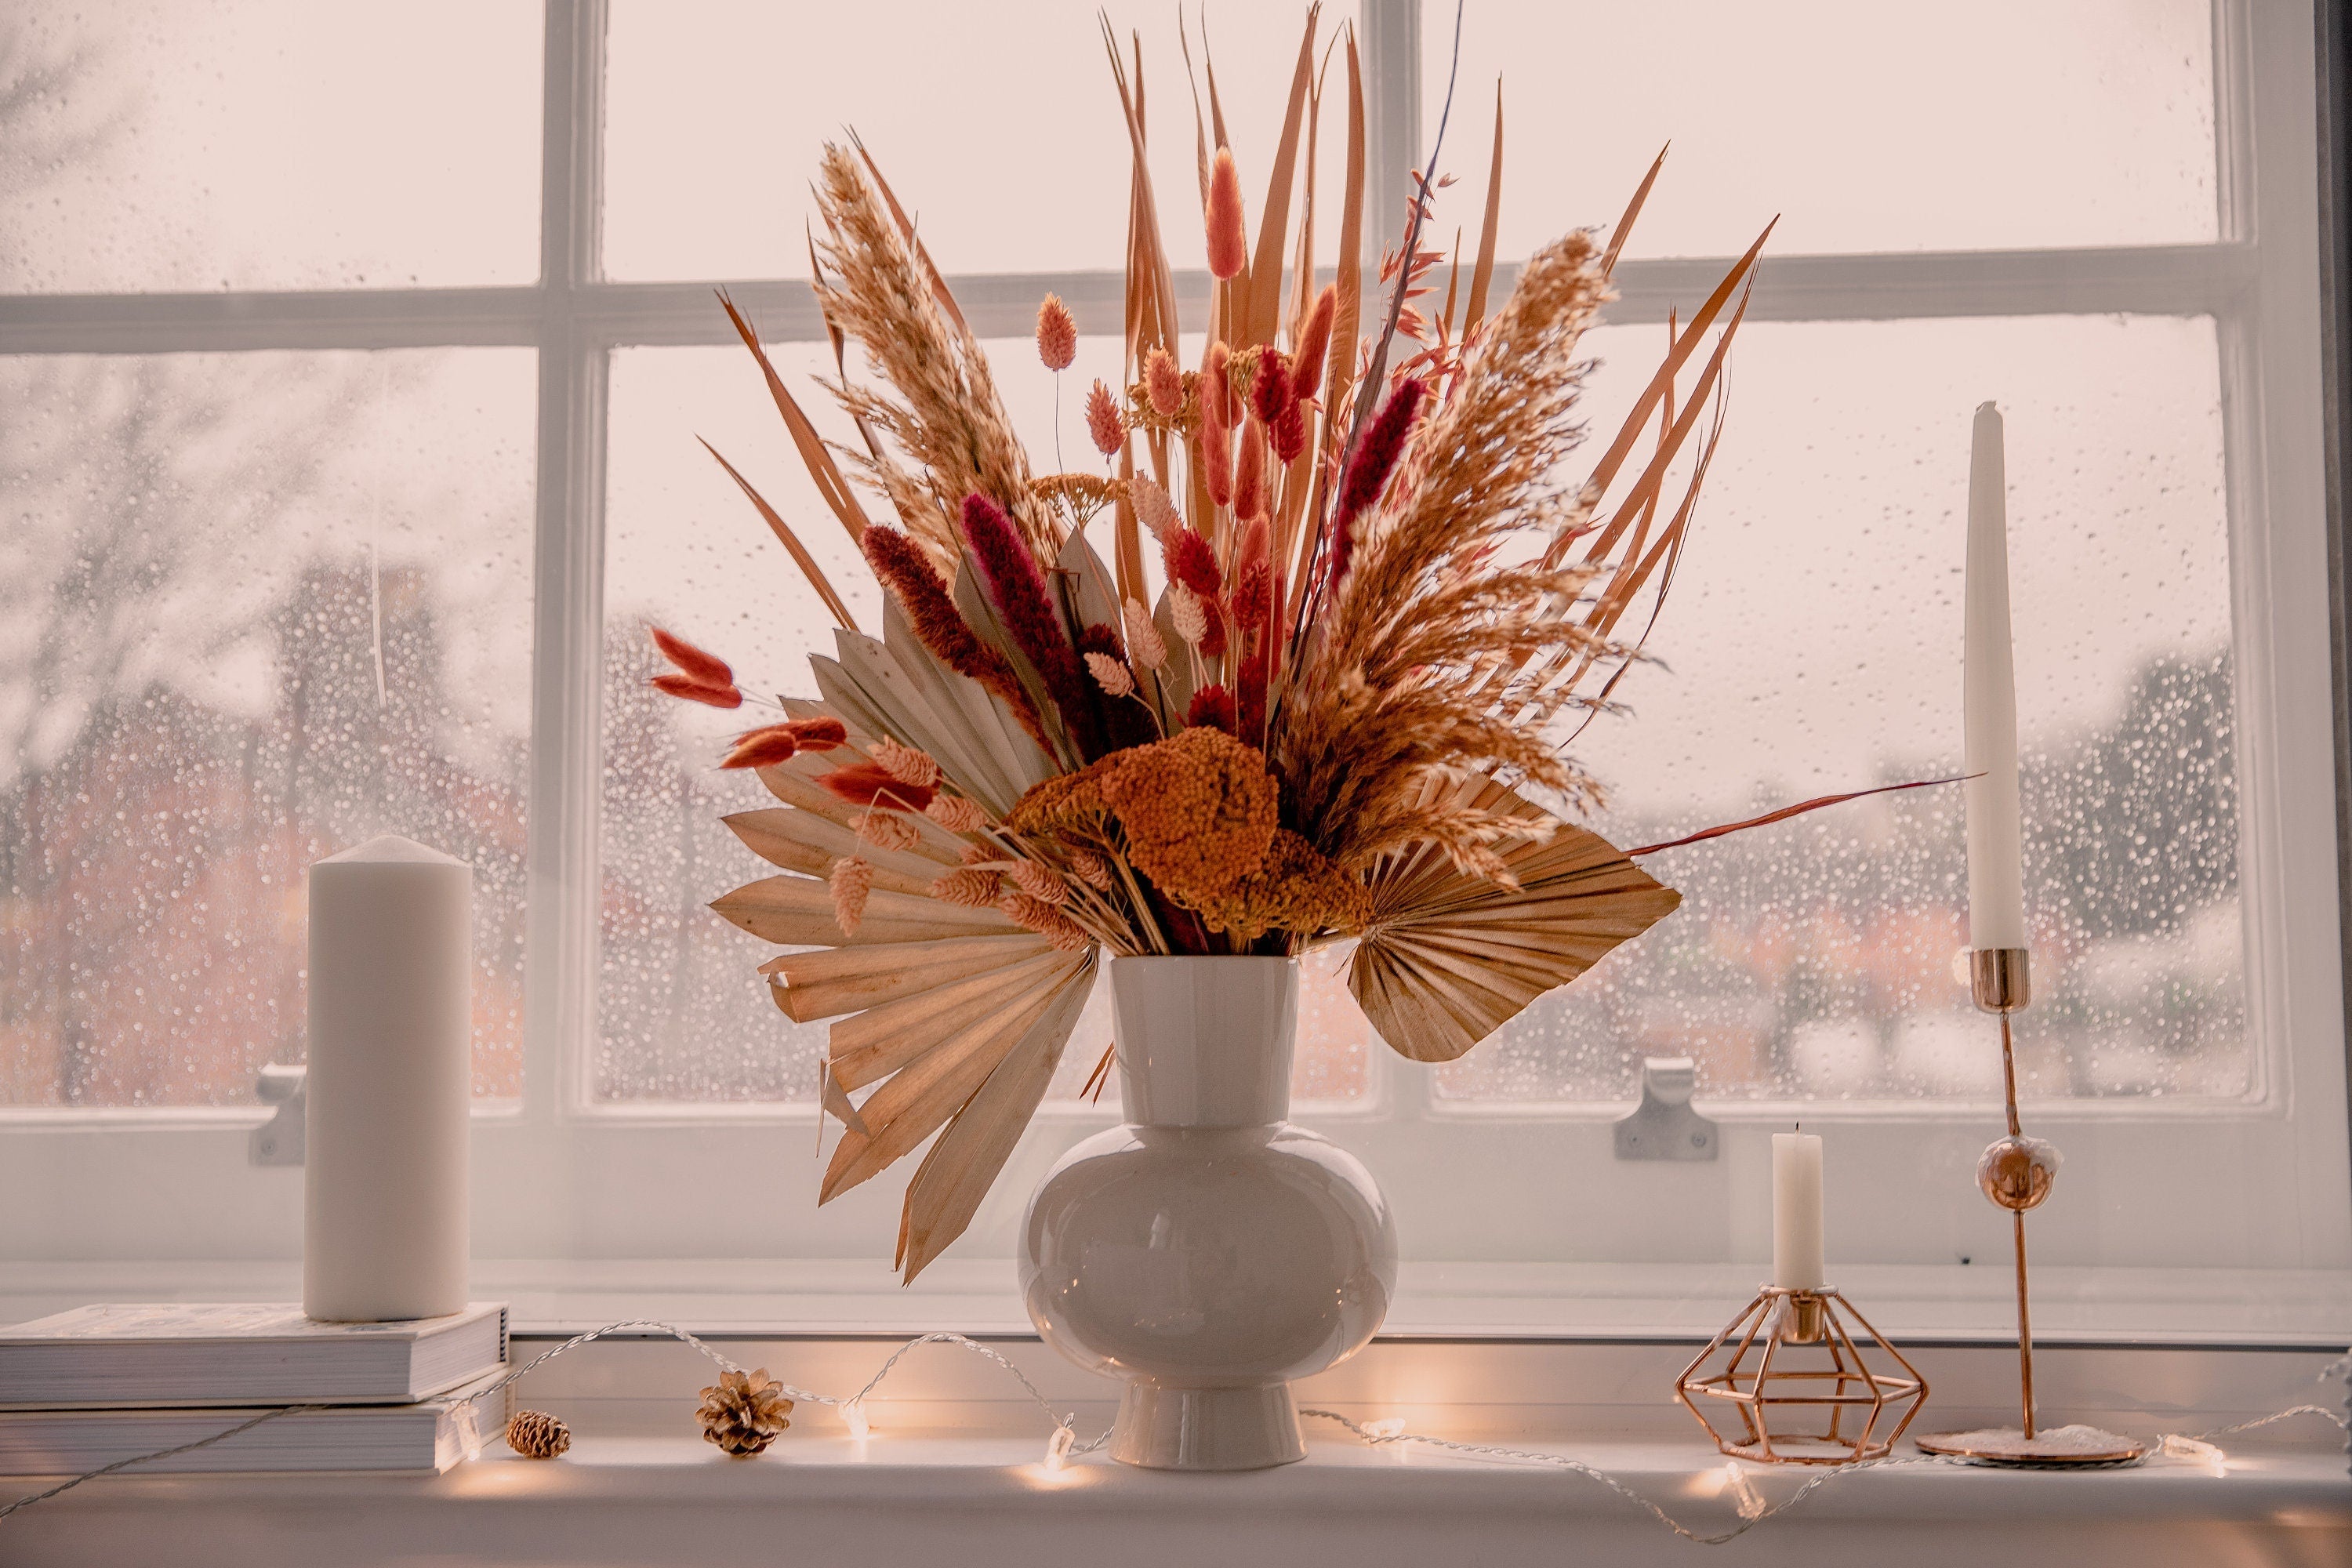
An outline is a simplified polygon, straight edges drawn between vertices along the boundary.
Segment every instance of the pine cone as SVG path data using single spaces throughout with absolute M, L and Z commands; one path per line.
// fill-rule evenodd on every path
M 536 1459 L 548 1459 L 562 1456 L 568 1448 L 571 1441 L 568 1426 L 560 1419 L 547 1413 L 534 1410 L 523 1410 L 516 1413 L 506 1426 L 505 1439 L 509 1448 L 520 1457 Z
M 782 1395 L 781 1384 L 770 1379 L 763 1368 L 746 1373 L 739 1371 L 723 1373 L 718 1384 L 702 1389 L 703 1402 L 698 1412 L 706 1439 L 735 1457 L 750 1457 L 762 1452 L 790 1424 L 787 1416 L 794 1403 Z

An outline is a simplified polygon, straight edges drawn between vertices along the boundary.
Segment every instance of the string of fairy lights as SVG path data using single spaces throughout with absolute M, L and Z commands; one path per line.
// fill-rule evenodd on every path
M 1678 1537 L 1699 1545 L 1720 1545 L 1796 1507 L 1823 1487 L 1859 1471 L 1968 1466 L 1967 1459 L 1938 1456 L 1888 1456 L 1825 1468 L 1778 1500 L 1767 1500 L 1737 1458 L 1723 1463 L 1718 1495 L 1730 1498 L 1738 1522 L 1712 1532 L 1684 1523 L 1616 1474 L 1566 1454 L 1470 1442 L 1409 1431 L 1401 1416 L 1360 1422 L 1339 1412 L 1307 1406 L 1300 1415 L 1335 1424 L 1369 1447 L 1408 1446 L 1470 1459 L 1557 1469 L 1590 1479 L 1626 1500 Z M 940 1331 L 922 1334 L 897 1347 L 860 1388 L 845 1396 L 781 1384 L 785 1398 L 835 1409 L 852 1440 L 868 1440 L 875 1433 L 866 1404 L 911 1352 L 933 1344 L 954 1345 L 984 1358 L 1009 1373 L 1053 1425 L 1040 1463 L 1047 1472 L 1062 1472 L 1072 1460 L 1105 1447 L 1109 1432 L 1080 1440 L 1074 1414 L 1058 1411 L 1021 1368 L 995 1349 L 961 1333 Z M 561 1355 L 593 1342 L 623 1333 L 667 1335 L 694 1349 L 726 1373 L 746 1370 L 706 1341 L 675 1325 L 654 1320 L 625 1320 L 572 1336 L 455 1404 L 454 1422 L 467 1458 L 478 1458 L 484 1445 L 475 1407 Z M 2197 1435 L 2164 1434 L 2151 1447 L 2150 1457 L 2192 1464 L 2217 1477 L 2226 1473 L 2227 1454 L 2213 1440 L 2314 1415 L 2345 1430 L 2352 1426 L 2344 1414 L 2307 1403 Z M 97 1479 L 209 1447 L 284 1416 L 331 1407 L 314 1404 L 275 1407 L 205 1438 L 114 1461 L 0 1507 L 0 1519 Z M 2350 1355 L 2322 1370 L 2321 1380 L 2344 1374 L 2352 1365 Z

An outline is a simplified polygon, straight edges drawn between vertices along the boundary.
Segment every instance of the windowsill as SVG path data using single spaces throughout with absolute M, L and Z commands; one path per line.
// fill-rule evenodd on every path
M 1305 1463 L 1246 1476 L 1186 1477 L 1136 1471 L 1092 1455 L 1055 1474 L 1043 1462 L 1051 1423 L 1006 1370 L 952 1344 L 912 1352 L 867 1401 L 871 1437 L 853 1441 L 833 1410 L 803 1404 L 776 1447 L 760 1461 L 730 1462 L 698 1439 L 693 1406 L 712 1366 L 684 1343 L 648 1335 L 578 1346 L 520 1381 L 515 1405 L 559 1415 L 575 1433 L 571 1454 L 548 1465 L 516 1459 L 501 1447 L 440 1477 L 243 1475 L 107 1478 L 0 1524 L 11 1564 L 131 1562 L 169 1540 L 175 1568 L 338 1562 L 666 1563 L 709 1560 L 997 1563 L 1112 1560 L 1129 1564 L 1275 1561 L 1304 1565 L 1461 1560 L 1553 1561 L 1568 1530 L 1588 1561 L 1688 1562 L 1691 1550 L 1625 1500 L 1575 1474 L 1401 1447 L 1370 1449 L 1311 1419 Z M 1841 1478 L 1735 1549 L 1734 1562 L 2065 1562 L 2073 1565 L 2352 1561 L 2352 1489 L 2339 1436 L 2322 1421 L 2302 1418 L 2224 1441 L 2228 1473 L 2162 1458 L 2133 1470 L 2059 1476 L 1920 1466 Z M 1381 1338 L 1349 1362 L 1297 1386 L 1300 1402 L 1364 1421 L 1397 1416 L 1413 1432 L 1573 1456 L 1607 1471 L 1702 1534 L 1737 1523 L 1721 1459 L 1669 1394 L 1694 1338 L 1655 1330 L 1636 1339 Z M 2341 1407 L 2343 1383 L 2318 1381 L 2331 1349 L 2043 1343 L 2035 1361 L 2044 1421 L 2084 1421 L 2141 1436 L 2204 1432 L 2305 1403 Z M 2011 1346 L 1896 1336 L 1930 1390 L 1914 1433 L 1997 1424 L 2010 1418 L 2018 1372 Z M 799 1386 L 842 1395 L 864 1386 L 911 1326 L 850 1333 L 723 1334 L 724 1352 Z M 1070 1365 L 1031 1334 L 991 1342 L 1086 1436 L 1110 1420 L 1117 1384 Z M 1756 1489 L 1778 1502 L 1821 1471 L 1748 1467 Z M 518 1335 L 518 1364 L 554 1347 L 552 1332 Z
M 763 1459 L 732 1462 L 690 1436 L 578 1438 L 563 1460 L 535 1464 L 499 1451 L 438 1478 L 238 1476 L 108 1479 L 1 1523 L 12 1563 L 40 1565 L 142 1561 L 167 1541 L 175 1568 L 255 1568 L 323 1561 L 624 1564 L 750 1561 L 995 1563 L 1281 1562 L 1289 1564 L 1558 1561 L 1572 1539 L 1578 1562 L 1686 1563 L 1694 1551 L 1625 1500 L 1572 1473 L 1314 1438 L 1305 1462 L 1250 1475 L 1181 1476 L 1134 1470 L 1093 1456 L 1050 1473 L 1036 1437 L 898 1436 L 864 1442 L 793 1430 Z M 2137 1469 L 2066 1476 L 1935 1467 L 1879 1470 L 1838 1479 L 1743 1540 L 1731 1561 L 1769 1563 L 1899 1561 L 1926 1567 L 2009 1560 L 2158 1568 L 2226 1561 L 2340 1562 L 2352 1555 L 2352 1484 L 2336 1448 L 2247 1448 L 2218 1478 L 2188 1462 L 2159 1460 Z M 1737 1525 L 1719 1457 L 1697 1441 L 1528 1444 L 1598 1465 L 1702 1534 Z M 1777 1503 L 1820 1472 L 1748 1468 L 1753 1487 Z

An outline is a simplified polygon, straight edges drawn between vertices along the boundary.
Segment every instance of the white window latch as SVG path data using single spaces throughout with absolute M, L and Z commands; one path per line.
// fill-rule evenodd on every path
M 1692 1058 L 1644 1058 L 1641 1102 L 1631 1115 L 1614 1123 L 1616 1158 L 1622 1160 L 1716 1161 L 1719 1141 L 1717 1124 L 1696 1112 L 1690 1104 L 1696 1083 L 1696 1062 Z

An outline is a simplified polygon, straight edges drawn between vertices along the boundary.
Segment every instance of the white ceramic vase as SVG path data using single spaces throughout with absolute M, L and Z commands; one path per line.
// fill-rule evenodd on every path
M 1028 1313 L 1045 1341 L 1080 1365 L 1126 1380 L 1109 1451 L 1119 1461 L 1162 1469 L 1235 1470 L 1272 1467 L 1305 1457 L 1289 1380 L 1324 1370 L 1362 1348 L 1381 1323 L 1395 1288 L 1394 1220 L 1369 1171 L 1346 1151 L 1287 1121 L 1298 978 L 1293 961 L 1268 957 L 1129 957 L 1109 961 L 1126 1124 L 1080 1142 L 1045 1175 L 1024 1223 L 1022 1283 Z

